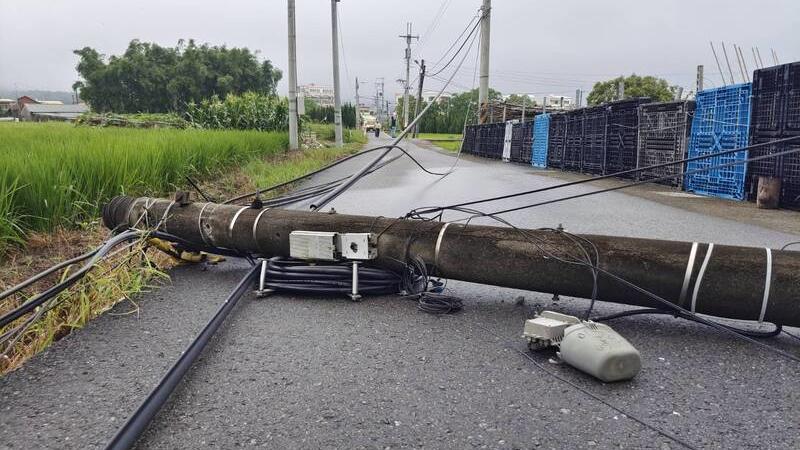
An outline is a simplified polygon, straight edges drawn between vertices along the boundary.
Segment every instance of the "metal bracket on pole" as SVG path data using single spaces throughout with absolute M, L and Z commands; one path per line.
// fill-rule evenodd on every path
M 261 264 L 258 289 L 255 292 L 257 298 L 264 298 L 268 296 L 274 292 L 274 289 L 265 288 L 266 274 L 267 266 L 268 262 L 264 259 L 265 260 L 261 260 Z
M 350 295 L 350 299 L 354 302 L 361 301 L 362 297 L 359 293 L 358 285 L 359 283 L 358 267 L 361 261 L 352 261 L 352 290 Z

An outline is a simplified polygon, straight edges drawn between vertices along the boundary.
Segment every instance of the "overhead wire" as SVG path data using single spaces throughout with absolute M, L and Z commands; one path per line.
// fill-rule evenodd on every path
M 392 148 L 385 150 L 375 158 L 331 192 L 322 197 L 323 198 L 311 205 L 311 209 L 318 211 L 324 206 L 336 198 L 351 187 L 369 171 L 373 167 L 386 157 Z M 438 92 L 436 96 L 406 127 L 392 142 L 390 145 L 397 145 L 417 124 L 428 111 L 431 107 L 442 95 L 447 84 Z M 470 34 L 464 41 L 472 39 L 469 48 L 459 62 L 458 67 L 462 65 L 472 47 L 474 40 Z M 455 70 L 450 79 L 455 75 Z M 476 28 L 473 28 L 473 35 Z
M 437 70 L 437 66 L 446 58 L 455 47 L 464 35 L 470 28 L 473 24 L 473 22 L 477 19 L 480 24 L 480 14 L 475 14 L 470 20 L 462 31 L 456 39 L 452 42 L 450 46 L 442 55 L 437 61 L 430 65 L 432 70 Z M 435 74 L 438 75 L 438 72 Z
M 644 167 L 625 170 L 605 175 L 596 176 L 584 179 L 513 193 L 443 206 L 419 208 L 413 212 L 420 215 L 461 207 L 492 202 L 559 189 L 622 176 L 629 175 L 651 170 L 689 162 L 712 158 L 742 151 L 800 139 L 800 135 L 795 137 L 784 138 L 724 151 L 680 159 L 675 161 L 656 164 Z M 673 174 L 626 184 L 621 186 L 580 194 L 576 196 L 558 198 L 550 201 L 493 213 L 495 215 L 518 210 L 590 195 L 607 192 L 661 180 L 684 176 L 691 172 Z M 697 173 L 744 163 L 800 152 L 800 148 L 767 155 L 760 156 L 699 169 L 690 173 Z
M 429 75 L 433 77 L 437 76 L 448 68 L 453 62 L 460 52 L 461 52 L 468 42 L 474 42 L 469 39 L 475 32 L 480 24 L 482 20 L 478 20 L 473 27 L 466 39 L 465 38 L 459 47 L 453 54 L 446 64 L 439 68 Z M 457 73 L 457 69 L 456 71 L 453 73 Z

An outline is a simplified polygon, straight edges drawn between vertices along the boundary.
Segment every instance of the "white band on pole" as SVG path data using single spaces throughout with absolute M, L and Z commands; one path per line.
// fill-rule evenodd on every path
M 435 247 L 434 264 L 435 267 L 438 267 L 440 249 L 444 234 L 447 228 L 451 223 L 448 222 L 443 225 L 439 232 L 436 243 Z
M 232 218 L 230 223 L 228 227 L 228 237 L 231 241 L 233 238 L 233 231 L 235 224 L 241 213 L 248 209 L 250 209 L 250 206 L 244 206 L 236 212 Z
M 702 264 L 699 272 L 698 277 L 695 283 L 691 303 L 691 312 L 694 313 L 696 312 L 696 303 L 699 290 L 702 280 L 703 276 L 708 264 L 711 257 L 714 245 L 713 243 L 709 243 L 706 255 Z
M 698 242 L 693 242 L 690 252 L 682 288 L 679 301 L 679 305 L 683 306 L 688 290 L 695 261 L 698 247 Z
M 253 223 L 252 230 L 252 238 L 256 248 L 260 250 L 260 247 L 258 243 L 257 234 L 257 230 L 259 222 L 263 214 L 267 212 L 270 208 L 266 207 L 260 211 L 256 217 Z
M 762 305 L 758 321 L 759 323 L 763 322 L 766 312 L 768 304 L 771 286 L 772 268 L 772 254 L 770 248 L 766 248 L 766 273 L 765 286 L 763 296 Z

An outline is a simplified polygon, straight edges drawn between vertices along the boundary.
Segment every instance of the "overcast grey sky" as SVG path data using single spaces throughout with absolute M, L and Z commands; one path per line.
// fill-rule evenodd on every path
M 708 42 L 734 42 L 744 47 L 748 68 L 753 69 L 751 46 L 760 46 L 762 58 L 771 61 L 769 48 L 775 48 L 782 63 L 800 60 L 800 0 L 605 0 L 494 0 L 492 16 L 491 86 L 504 93 L 527 92 L 541 96 L 547 94 L 574 95 L 576 88 L 590 89 L 594 82 L 623 74 L 654 74 L 692 90 L 697 63 L 706 65 L 706 86 L 720 84 L 720 78 Z M 140 0 L 125 2 L 106 0 L 0 0 L 0 88 L 67 90 L 76 78 L 74 49 L 90 46 L 107 55 L 121 53 L 132 38 L 173 46 L 181 38 L 193 38 L 202 42 L 250 47 L 286 72 L 286 0 Z M 399 37 L 409 20 L 423 39 L 414 48 L 414 57 L 436 62 L 480 7 L 480 0 L 342 0 L 339 6 L 344 52 L 341 68 L 344 98 L 352 98 L 354 77 L 367 82 L 361 89 L 364 96 L 372 95 L 374 79 L 385 77 L 387 94 L 402 90 L 396 80 L 402 76 L 404 43 Z M 331 84 L 330 2 L 326 0 L 297 0 L 298 58 L 299 83 Z M 473 87 L 474 49 L 450 90 L 457 91 Z M 441 7 L 447 7 L 438 25 L 432 23 Z M 442 83 L 432 80 L 428 88 L 440 87 Z

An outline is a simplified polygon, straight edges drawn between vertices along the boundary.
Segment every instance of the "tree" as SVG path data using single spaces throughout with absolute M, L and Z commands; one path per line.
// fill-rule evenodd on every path
M 454 95 L 448 98 L 442 98 L 430 108 L 420 121 L 418 130 L 423 133 L 462 133 L 465 120 L 470 124 L 476 122 L 477 114 L 478 88 L 473 90 Z M 493 89 L 489 89 L 489 101 L 502 100 L 502 93 Z M 399 118 L 403 113 L 403 99 L 399 98 L 395 111 Z M 410 111 L 413 111 L 416 100 L 413 96 L 409 98 Z M 418 110 L 419 113 L 426 107 L 427 103 L 423 101 Z
M 229 48 L 222 46 L 198 45 L 191 39 L 187 43 L 181 40 L 176 47 L 163 47 L 156 44 L 132 40 L 123 55 L 106 57 L 88 46 L 73 52 L 80 58 L 76 68 L 82 79 L 81 97 L 96 111 L 126 113 L 183 111 L 190 102 L 198 102 L 216 95 L 223 98 L 229 94 L 239 94 L 250 91 L 265 95 L 275 95 L 276 86 L 282 75 L 269 60 L 259 61 L 255 54 L 246 48 Z
M 522 106 L 523 104 L 527 107 L 532 107 L 536 102 L 527 95 L 511 94 L 505 100 L 506 103 L 513 105 L 518 105 Z
M 648 97 L 654 101 L 669 101 L 673 99 L 678 88 L 677 86 L 671 86 L 666 80 L 651 76 L 640 76 L 634 74 L 624 78 L 624 98 L 644 97 Z M 596 83 L 587 98 L 588 105 L 597 105 L 617 100 L 618 84 L 624 77 L 618 77 L 611 80 Z
M 335 110 L 333 106 L 329 106 L 321 107 L 314 99 L 304 96 L 305 116 L 313 122 L 334 124 Z M 341 106 L 342 116 L 342 124 L 344 128 L 355 128 L 356 121 L 355 116 L 356 112 L 354 104 L 346 103 Z

